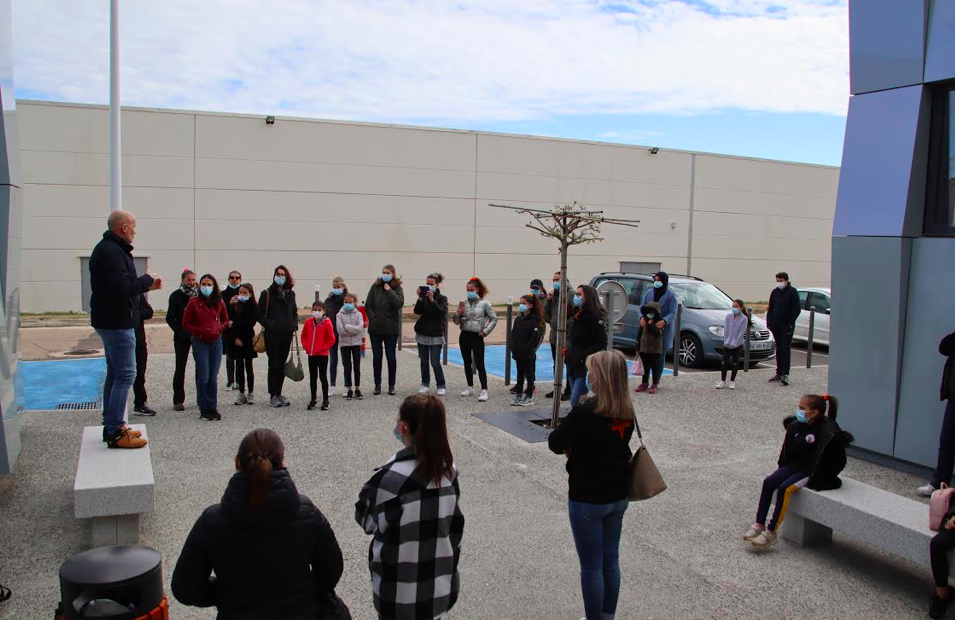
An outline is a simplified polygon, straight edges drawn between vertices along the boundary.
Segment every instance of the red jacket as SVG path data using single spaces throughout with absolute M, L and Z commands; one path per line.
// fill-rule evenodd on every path
M 334 345 L 336 341 L 331 320 L 327 318 L 323 318 L 321 322 L 317 324 L 314 318 L 309 318 L 305 323 L 302 331 L 301 338 L 303 348 L 308 356 L 328 356 L 330 348 Z
M 225 304 L 220 300 L 217 307 L 209 307 L 202 298 L 196 297 L 189 301 L 184 312 L 182 322 L 182 328 L 197 340 L 206 343 L 213 343 L 220 339 L 222 334 L 228 326 L 229 320 Z

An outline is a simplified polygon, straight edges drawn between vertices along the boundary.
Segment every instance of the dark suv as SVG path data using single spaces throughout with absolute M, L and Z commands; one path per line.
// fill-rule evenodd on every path
M 722 360 L 724 321 L 732 306 L 732 299 L 717 287 L 696 277 L 670 274 L 669 285 L 683 306 L 681 319 L 680 362 L 684 367 L 699 368 L 707 361 L 718 361 Z M 596 287 L 606 280 L 615 280 L 625 287 L 628 294 L 628 309 L 621 321 L 623 325 L 622 332 L 614 336 L 614 344 L 634 349 L 640 314 L 639 309 L 646 290 L 652 287 L 653 275 L 618 272 L 604 272 L 591 279 L 591 285 Z M 775 342 L 764 320 L 754 316 L 750 339 L 750 360 L 754 363 L 775 358 Z

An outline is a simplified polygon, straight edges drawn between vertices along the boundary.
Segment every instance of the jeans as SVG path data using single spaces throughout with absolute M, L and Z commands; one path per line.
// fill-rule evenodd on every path
M 334 388 L 337 383 L 337 375 L 339 359 L 339 350 L 338 337 L 336 333 L 336 342 L 329 350 L 329 375 L 331 387 Z
M 955 467 L 955 402 L 949 400 L 946 405 L 943 421 L 939 438 L 939 447 L 936 468 L 931 483 L 936 489 L 940 488 L 942 481 L 950 485 L 953 474 L 953 467 Z
M 648 385 L 652 379 L 653 385 L 659 385 L 663 371 L 665 354 L 661 353 L 657 354 L 653 353 L 640 353 L 640 357 L 643 364 L 644 370 L 642 380 L 642 384 Z
M 536 375 L 536 355 L 534 358 L 522 359 L 516 359 L 516 381 L 515 386 L 519 396 L 526 380 L 527 385 L 524 393 L 527 399 L 531 399 L 534 395 Z
M 727 371 L 731 369 L 731 378 L 730 380 L 735 382 L 739 367 L 739 360 L 742 350 L 743 350 L 741 345 L 740 347 L 732 348 L 725 347 L 723 351 L 723 358 L 721 368 L 721 373 L 722 381 L 725 381 L 727 377 Z
M 174 340 L 175 362 L 175 369 L 173 379 L 173 404 L 183 404 L 185 401 L 185 370 L 192 344 L 191 340 L 176 337 Z
M 137 329 L 136 336 L 136 347 L 135 351 L 136 365 L 136 377 L 133 384 L 134 400 L 134 406 L 143 406 L 146 404 L 148 397 L 145 387 L 145 374 L 147 365 L 148 355 L 147 347 L 144 332 L 140 333 Z
M 104 351 L 107 367 L 103 396 L 103 424 L 107 433 L 112 434 L 119 430 L 123 425 L 129 391 L 136 377 L 136 369 L 135 352 L 136 346 L 135 329 L 95 329 L 104 344 Z
M 420 361 L 421 375 L 421 385 L 426 387 L 430 385 L 430 378 L 429 364 L 434 370 L 436 386 L 439 390 L 446 387 L 445 378 L 441 364 L 441 356 L 443 345 L 424 345 L 418 344 L 417 347 Z
M 791 345 L 793 333 L 792 329 L 785 328 L 782 330 L 771 330 L 776 342 L 776 374 L 782 376 L 788 376 L 790 372 L 791 362 Z
M 945 530 L 944 525 L 935 536 L 931 539 L 930 546 L 930 553 L 931 567 L 936 587 L 941 588 L 948 586 L 949 567 L 947 555 L 949 551 L 955 547 L 955 530 Z
M 266 332 L 266 352 L 268 359 L 268 389 L 270 396 L 281 396 L 285 378 L 284 367 L 288 359 L 293 337 L 296 335 L 292 333 L 274 333 Z
M 360 378 L 361 348 L 359 344 L 352 346 L 345 346 L 341 347 L 341 353 L 343 368 L 344 382 L 345 388 L 351 388 L 353 385 L 356 389 L 360 387 Z M 354 376 L 353 382 L 352 375 Z
M 785 517 L 791 495 L 806 485 L 809 479 L 806 473 L 800 471 L 790 466 L 783 466 L 765 478 L 763 482 L 755 523 L 764 525 L 774 493 L 777 494 L 773 516 L 767 529 L 775 533 Z
M 317 400 L 317 380 L 321 380 L 323 400 L 327 402 L 329 387 L 327 373 L 329 358 L 328 356 L 309 355 L 308 360 L 309 380 L 310 384 L 311 400 Z
M 217 377 L 222 361 L 222 343 L 221 338 L 213 343 L 202 342 L 197 340 L 193 343 L 193 356 L 196 366 L 196 378 L 197 402 L 200 412 L 210 412 L 217 411 Z
M 571 392 L 571 400 L 570 398 L 571 407 L 576 407 L 581 397 L 587 393 L 586 382 L 586 376 L 582 376 L 578 377 L 574 377 L 570 378 Z
M 461 331 L 459 339 L 459 344 L 462 357 L 464 361 L 465 373 L 468 387 L 473 387 L 473 378 L 472 357 L 473 359 L 473 366 L 476 366 L 482 390 L 487 390 L 487 376 L 485 364 L 485 348 L 484 337 L 478 333 Z
M 398 338 L 398 334 L 380 334 L 370 333 L 369 336 L 372 347 L 374 382 L 376 387 L 380 387 L 382 383 L 382 350 L 384 347 L 384 353 L 387 358 L 388 368 L 388 383 L 389 389 L 394 388 L 396 381 L 397 362 L 396 353 Z
M 626 498 L 614 503 L 604 504 L 594 504 L 572 501 L 568 502 L 570 523 L 580 564 L 580 575 L 586 620 L 601 620 L 605 614 L 614 615 L 616 611 L 621 579 L 619 563 L 619 544 L 621 536 L 623 516 L 630 502 Z

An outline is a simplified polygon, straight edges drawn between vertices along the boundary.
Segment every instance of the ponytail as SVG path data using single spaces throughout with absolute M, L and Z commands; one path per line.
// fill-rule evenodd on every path
M 243 439 L 239 447 L 237 457 L 240 469 L 246 476 L 249 502 L 252 510 L 259 510 L 267 504 L 271 487 L 272 475 L 275 469 L 281 468 L 284 460 L 284 445 L 278 434 L 269 429 L 260 428 L 248 433 Z
M 805 396 L 808 400 L 811 408 L 825 415 L 831 420 L 835 420 L 838 413 L 838 399 L 828 394 L 818 395 L 810 394 Z
M 251 458 L 249 470 L 245 470 L 248 478 L 248 493 L 250 506 L 254 510 L 258 510 L 265 506 L 268 500 L 273 469 L 271 461 L 261 455 L 256 454 Z
M 451 478 L 453 470 L 453 457 L 448 439 L 445 407 L 440 399 L 429 395 L 414 395 L 406 398 L 399 409 L 399 418 L 405 422 L 412 437 L 412 447 L 415 452 L 418 465 L 415 471 L 438 486 L 445 475 Z

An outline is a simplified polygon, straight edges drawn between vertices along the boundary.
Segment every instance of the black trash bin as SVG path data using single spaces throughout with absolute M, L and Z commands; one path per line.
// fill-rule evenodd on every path
M 152 548 L 140 546 L 112 546 L 93 549 L 76 555 L 64 562 L 60 568 L 61 603 L 57 613 L 57 620 L 76 620 L 92 618 L 107 618 L 111 620 L 168 620 L 168 604 L 164 595 L 160 554 Z

